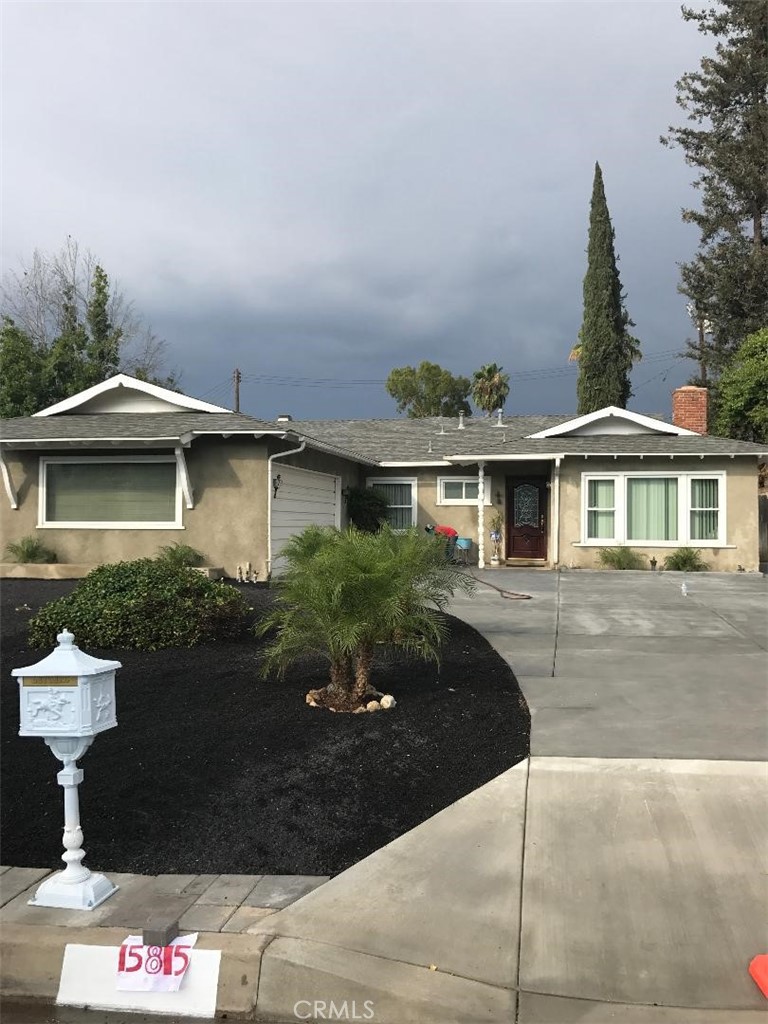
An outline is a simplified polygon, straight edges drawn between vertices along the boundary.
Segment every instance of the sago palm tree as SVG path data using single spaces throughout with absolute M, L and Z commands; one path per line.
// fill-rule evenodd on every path
M 476 405 L 488 415 L 498 409 L 503 408 L 510 391 L 509 375 L 503 372 L 503 367 L 493 363 L 484 365 L 473 374 L 471 393 L 472 398 Z
M 320 654 L 329 662 L 329 683 L 320 693 L 320 702 L 339 711 L 352 711 L 364 704 L 371 687 L 371 677 L 376 643 L 390 643 L 418 657 L 436 661 L 447 629 L 441 613 L 455 590 L 472 593 L 475 581 L 446 562 L 443 540 L 428 537 L 414 529 L 397 534 L 386 525 L 376 535 L 350 527 L 343 531 L 312 526 L 290 541 L 281 552 L 289 567 L 282 578 L 276 607 L 257 628 L 261 635 L 275 631 L 265 650 L 263 672 L 283 673 L 290 664 L 306 654 Z

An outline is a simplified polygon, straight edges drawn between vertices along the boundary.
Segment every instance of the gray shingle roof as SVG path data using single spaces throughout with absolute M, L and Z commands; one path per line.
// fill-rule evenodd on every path
M 0 441 L 12 442 L 28 441 L 32 442 L 118 439 L 123 440 L 136 440 L 177 439 L 188 433 L 221 433 L 243 431 L 256 433 L 266 431 L 278 433 L 284 429 L 281 425 L 236 413 L 179 412 L 175 413 L 142 413 L 66 414 L 44 417 L 24 417 L 5 419 L 0 423 Z
M 600 435 L 528 440 L 529 435 L 572 419 L 572 415 L 506 417 L 503 427 L 496 426 L 496 417 L 469 417 L 460 431 L 457 420 L 448 418 L 353 420 L 318 420 L 275 423 L 236 413 L 181 412 L 135 414 L 115 413 L 3 419 L 0 429 L 0 442 L 42 444 L 49 442 L 116 440 L 131 441 L 176 440 L 189 433 L 290 432 L 338 450 L 340 455 L 375 462 L 427 462 L 464 455 L 501 458 L 505 455 L 550 456 L 554 454 L 590 455 L 609 454 L 691 454 L 696 455 L 739 454 L 760 455 L 766 447 L 721 438 L 692 436 L 630 435 Z
M 601 435 L 529 439 L 528 435 L 550 428 L 574 418 L 573 414 L 508 417 L 499 428 L 495 417 L 468 417 L 463 430 L 458 429 L 458 420 L 445 418 L 358 420 L 328 420 L 294 421 L 285 425 L 295 432 L 347 450 L 356 451 L 378 462 L 426 462 L 465 455 L 501 458 L 505 455 L 529 455 L 533 457 L 557 454 L 587 455 L 616 454 L 706 455 L 731 454 L 759 455 L 767 449 L 751 443 L 707 436 L 658 435 L 650 433 L 630 435 Z

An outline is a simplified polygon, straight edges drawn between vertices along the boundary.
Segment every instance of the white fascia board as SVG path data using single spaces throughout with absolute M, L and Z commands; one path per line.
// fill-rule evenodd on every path
M 544 453 L 533 452 L 522 454 L 518 453 L 512 454 L 467 454 L 446 456 L 446 460 L 450 464 L 472 463 L 481 461 L 490 462 L 503 462 L 549 460 L 554 460 L 565 457 L 564 453 Z
M 451 465 L 450 461 L 444 460 L 424 461 L 382 461 L 377 464 L 383 468 L 397 468 L 420 467 L 442 467 Z
M 122 443 L 128 445 L 155 443 L 178 444 L 182 438 L 178 435 L 173 436 L 131 438 L 127 437 L 104 437 L 100 436 L 76 437 L 17 438 L 4 440 L 3 444 L 10 448 L 25 445 L 37 447 L 45 446 L 49 444 L 69 444 L 74 443 L 91 444 L 115 444 Z
M 528 435 L 527 439 L 543 439 L 564 435 L 596 421 L 613 417 L 625 420 L 653 430 L 660 434 L 696 436 L 696 432 L 656 419 L 616 407 L 608 407 L 565 422 L 553 427 Z
M 123 387 L 146 394 L 174 405 L 188 411 L 231 413 L 232 410 L 201 401 L 153 384 L 138 379 L 125 374 L 118 374 L 105 381 L 33 414 L 38 417 L 45 417 L 73 410 L 92 399 L 117 388 Z

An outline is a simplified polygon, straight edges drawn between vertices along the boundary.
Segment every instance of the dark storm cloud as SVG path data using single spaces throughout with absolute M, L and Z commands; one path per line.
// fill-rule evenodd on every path
M 673 81 L 698 63 L 704 42 L 680 17 L 677 4 L 63 4 L 12 5 L 5 13 L 5 223 L 2 254 L 7 268 L 37 248 L 56 249 L 68 233 L 96 252 L 168 343 L 187 390 L 225 400 L 233 366 L 245 371 L 244 406 L 258 415 L 388 415 L 395 408 L 380 386 L 312 387 L 318 379 L 383 380 L 393 366 L 428 358 L 467 375 L 484 361 L 497 360 L 514 374 L 510 412 L 572 410 L 575 374 L 566 359 L 580 323 L 589 197 L 595 158 L 603 167 L 628 305 L 648 358 L 636 369 L 637 409 L 666 410 L 669 390 L 691 370 L 663 354 L 678 349 L 689 331 L 674 264 L 692 253 L 696 235 L 679 222 L 679 208 L 693 199 L 682 155 L 659 148 L 658 136 L 677 116 Z M 253 378 L 308 377 L 300 388 Z

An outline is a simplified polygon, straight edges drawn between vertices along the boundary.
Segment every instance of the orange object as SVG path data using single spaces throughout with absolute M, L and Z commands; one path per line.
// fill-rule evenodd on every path
M 749 973 L 765 997 L 768 998 L 768 954 L 762 954 L 754 957 L 749 966 Z

